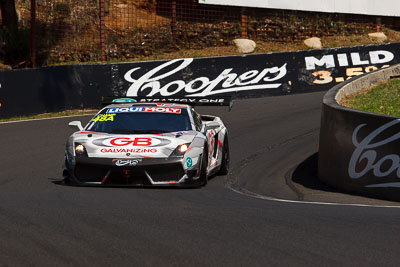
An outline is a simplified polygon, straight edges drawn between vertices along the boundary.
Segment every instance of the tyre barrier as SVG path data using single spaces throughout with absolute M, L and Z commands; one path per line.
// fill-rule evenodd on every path
M 347 192 L 396 201 L 400 201 L 400 118 L 376 114 L 348 108 L 338 104 L 342 98 L 381 81 L 400 76 L 400 64 L 391 67 L 359 76 L 334 87 L 324 95 L 321 119 L 320 137 L 318 163 L 318 171 L 319 179 L 331 186 Z

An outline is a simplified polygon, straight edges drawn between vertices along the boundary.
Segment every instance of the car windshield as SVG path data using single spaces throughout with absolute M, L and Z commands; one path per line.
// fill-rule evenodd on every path
M 149 107 L 136 106 L 132 107 L 127 107 L 107 108 L 103 110 L 92 119 L 86 128 L 87 131 L 108 133 L 129 134 L 153 134 L 169 132 L 175 132 L 192 130 L 192 126 L 188 114 L 187 109 L 183 108 Z

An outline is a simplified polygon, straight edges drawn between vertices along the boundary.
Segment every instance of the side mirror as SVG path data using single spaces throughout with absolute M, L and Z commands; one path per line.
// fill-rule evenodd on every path
M 205 132 L 207 132 L 209 130 L 218 128 L 220 125 L 219 123 L 215 122 L 210 122 L 206 124 L 205 127 Z
M 82 132 L 83 128 L 82 125 L 80 121 L 73 121 L 68 124 L 70 128 L 74 129 L 78 128 L 80 132 L 81 130 Z

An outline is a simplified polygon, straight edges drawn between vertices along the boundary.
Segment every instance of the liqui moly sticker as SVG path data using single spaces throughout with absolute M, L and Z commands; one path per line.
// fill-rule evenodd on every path
M 124 113 L 139 112 L 143 112 L 148 113 L 146 112 L 152 113 L 150 112 L 159 113 L 179 114 L 181 114 L 181 109 L 177 108 L 154 107 L 121 107 L 119 108 L 112 108 L 108 109 L 106 113 L 108 114 L 113 113 Z

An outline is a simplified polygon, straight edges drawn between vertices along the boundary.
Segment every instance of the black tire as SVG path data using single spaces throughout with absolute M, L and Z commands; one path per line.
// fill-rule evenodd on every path
M 69 169 L 68 171 L 69 167 L 68 162 L 66 156 L 64 159 L 65 170 L 64 168 L 62 175 L 63 175 L 63 181 L 62 181 L 65 185 L 69 185 L 73 183 L 72 182 L 70 176 Z
M 204 150 L 203 153 L 202 157 L 200 173 L 200 177 L 199 179 L 202 183 L 202 185 L 206 185 L 208 183 L 207 168 L 208 160 L 207 153 L 208 155 L 207 150 Z
M 69 170 L 64 169 L 63 172 L 63 178 L 62 182 L 66 185 L 68 185 L 72 184 L 72 183 L 69 172 L 67 171 Z
M 226 134 L 224 141 L 222 152 L 222 160 L 220 169 L 218 174 L 223 175 L 227 175 L 229 172 L 229 165 L 230 161 L 229 154 L 229 146 L 228 137 Z

